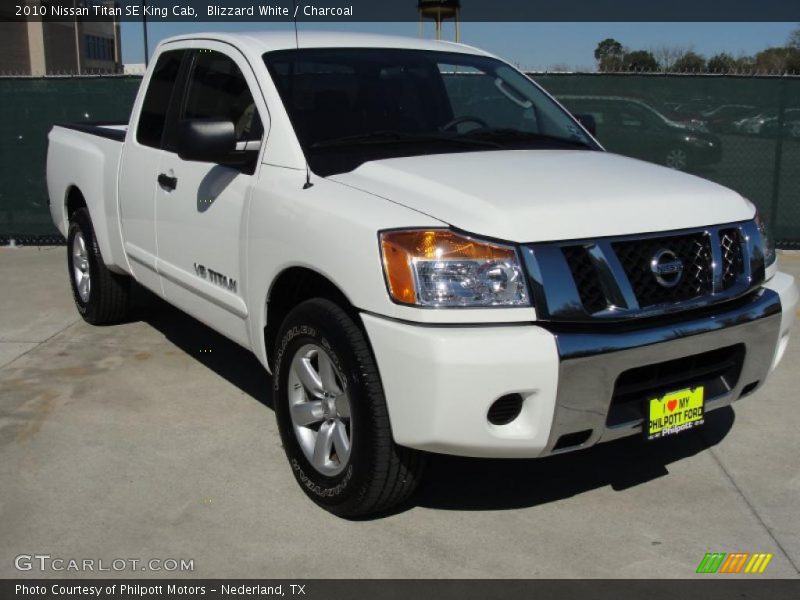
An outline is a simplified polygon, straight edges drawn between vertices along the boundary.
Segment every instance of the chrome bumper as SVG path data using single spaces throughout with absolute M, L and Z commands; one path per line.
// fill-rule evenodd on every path
M 642 432 L 642 418 L 608 426 L 607 420 L 617 379 L 622 373 L 631 369 L 681 358 L 738 344 L 745 344 L 745 355 L 735 387 L 706 401 L 706 411 L 726 406 L 740 397 L 743 389 L 756 382 L 762 383 L 769 373 L 780 332 L 782 312 L 780 296 L 772 290 L 764 288 L 745 302 L 728 310 L 692 320 L 637 330 L 618 332 L 554 332 L 560 359 L 558 392 L 550 436 L 543 455 L 569 451 Z M 565 445 L 562 436 L 590 431 L 580 444 Z

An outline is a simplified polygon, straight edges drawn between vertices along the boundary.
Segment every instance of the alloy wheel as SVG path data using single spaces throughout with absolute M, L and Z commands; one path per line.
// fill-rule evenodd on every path
M 296 439 L 308 462 L 320 473 L 327 476 L 334 476 L 342 472 L 347 466 L 352 446 L 352 430 L 349 398 L 343 378 L 330 356 L 323 348 L 315 344 L 306 344 L 297 351 L 292 360 L 288 379 L 289 411 Z
M 91 282 L 90 269 L 87 249 L 85 239 L 82 233 L 79 230 L 74 236 L 72 244 L 72 255 L 73 277 L 76 289 L 80 298 L 83 303 L 88 303 L 91 291 Z

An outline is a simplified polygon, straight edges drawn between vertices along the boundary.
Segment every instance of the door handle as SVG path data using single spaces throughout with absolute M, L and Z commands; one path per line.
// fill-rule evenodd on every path
M 157 182 L 158 180 L 159 185 L 167 190 L 172 191 L 176 189 L 177 185 L 177 177 L 171 177 L 163 173 L 158 175 Z

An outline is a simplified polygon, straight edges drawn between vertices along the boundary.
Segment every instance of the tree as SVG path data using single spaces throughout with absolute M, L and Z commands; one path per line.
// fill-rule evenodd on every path
M 794 74 L 800 74 L 800 49 L 796 49 L 792 48 L 791 51 L 787 57 L 785 66 L 786 72 Z
M 675 46 L 663 44 L 651 50 L 651 52 L 658 62 L 661 69 L 665 71 L 669 71 L 673 70 L 675 62 L 682 56 L 693 50 L 691 47 Z
M 742 55 L 737 57 L 735 63 L 735 68 L 737 72 L 744 73 L 751 73 L 755 70 L 756 66 L 756 62 L 755 57 L 748 55 Z
M 706 66 L 706 70 L 711 73 L 720 73 L 725 74 L 733 72 L 737 70 L 737 62 L 735 58 L 729 54 L 722 52 L 711 57 L 708 61 Z
M 622 65 L 622 59 L 624 55 L 624 48 L 620 42 L 612 38 L 607 38 L 598 43 L 594 52 L 594 56 L 598 64 L 599 71 L 608 71 L 619 70 Z
M 673 66 L 673 70 L 677 72 L 692 72 L 694 73 L 703 71 L 706 67 L 706 61 L 704 57 L 692 51 L 688 51 L 676 60 Z
M 790 50 L 786 57 L 786 63 L 785 68 L 786 72 L 794 74 L 800 74 L 800 49 L 790 48 Z
M 787 46 L 795 49 L 800 50 L 800 27 L 796 28 L 790 35 L 787 42 Z
M 645 71 L 650 72 L 659 70 L 659 64 L 651 52 L 644 50 L 635 50 L 626 53 L 623 60 L 623 65 L 624 69 L 632 71 Z
M 770 47 L 756 54 L 755 59 L 755 69 L 761 72 L 776 73 L 781 73 L 798 70 L 800 67 L 800 50 L 793 47 Z

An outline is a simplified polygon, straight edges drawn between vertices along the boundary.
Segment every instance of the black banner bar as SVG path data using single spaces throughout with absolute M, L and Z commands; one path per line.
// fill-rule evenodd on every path
M 87 21 L 113 19 L 125 21 L 141 21 L 144 15 L 148 21 L 248 21 L 281 22 L 303 21 L 322 22 L 417 21 L 420 17 L 417 0 L 145 0 L 77 0 L 2 0 L 0 20 L 35 19 L 68 20 L 77 17 Z M 692 22 L 800 22 L 800 0 L 672 0 L 665 2 L 646 0 L 460 0 L 458 12 L 460 21 L 495 22 Z M 453 0 L 441 0 L 449 8 L 454 4 Z M 427 0 L 426 5 L 435 4 L 438 0 Z
M 27 598 L 33 599 L 80 600 L 91 598 L 102 600 L 184 600 L 188 598 L 215 600 L 234 598 L 240 599 L 345 600 L 495 600 L 626 600 L 630 599 L 675 600 L 698 598 L 705 600 L 794 600 L 800 596 L 800 580 L 785 580 L 755 579 L 750 576 L 718 578 L 713 575 L 698 580 L 375 580 L 126 580 L 0 580 L 0 597 L 6 600 Z

